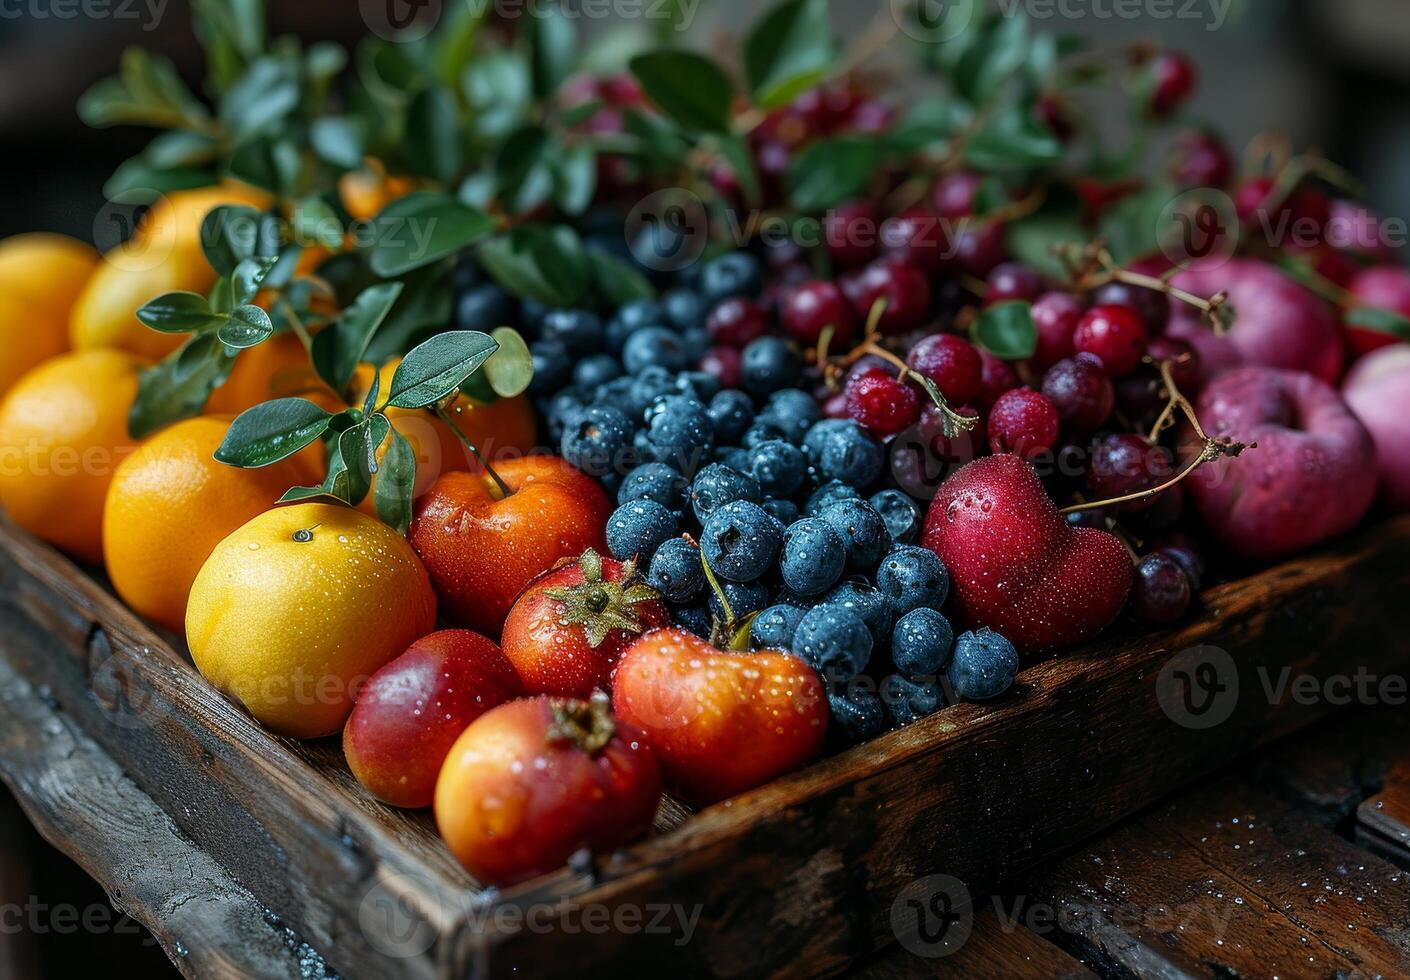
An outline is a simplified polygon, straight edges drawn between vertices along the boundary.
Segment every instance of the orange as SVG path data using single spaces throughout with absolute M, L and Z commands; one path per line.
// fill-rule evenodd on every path
M 272 200 L 266 192 L 234 180 L 228 180 L 218 185 L 183 191 L 175 191 L 162 196 L 145 214 L 137 229 L 137 237 L 144 239 L 154 248 L 170 250 L 176 248 L 200 250 L 202 225 L 207 214 L 220 205 L 248 206 L 260 211 L 267 210 Z
M 128 351 L 156 360 L 173 351 L 187 339 L 186 335 L 160 333 L 149 328 L 136 319 L 136 310 L 160 294 L 171 291 L 189 291 L 206 294 L 217 277 L 198 248 L 158 246 L 139 236 L 107 253 L 86 285 L 73 309 L 70 324 L 72 346 L 78 350 L 107 347 Z
M 354 219 L 365 221 L 372 218 L 390 203 L 410 193 L 414 188 L 414 184 L 410 178 L 385 174 L 380 165 L 373 162 L 364 170 L 345 173 L 338 181 L 338 190 L 344 207 Z
M 0 502 L 16 523 L 81 560 L 97 563 L 102 559 L 102 521 L 104 501 L 116 467 L 136 448 L 127 431 L 127 417 L 137 391 L 142 359 L 120 351 L 98 350 L 65 354 L 45 362 L 21 378 L 0 404 Z
M 213 457 L 229 427 L 229 419 L 203 417 L 181 421 L 146 441 L 118 467 L 106 497 L 103 528 L 103 550 L 109 576 L 118 594 L 135 612 L 176 632 L 182 631 L 190 588 L 204 562 L 224 537 L 271 507 L 285 491 L 308 480 L 303 468 L 288 459 L 264 468 L 240 469 L 217 462 Z
M 43 361 L 66 351 L 69 346 L 69 318 L 75 299 L 97 264 L 98 254 L 84 243 L 57 234 L 35 233 L 15 236 L 0 241 L 0 347 L 5 353 L 0 359 L 0 396 L 9 389 L 23 374 Z
M 283 397 L 302 397 L 314 401 L 330 411 L 339 411 L 342 407 L 333 393 L 314 371 L 309 356 L 298 337 L 291 333 L 283 333 L 240 353 L 226 382 L 213 393 L 206 406 L 207 414 L 237 414 L 265 401 Z
M 316 502 L 274 508 L 253 519 L 217 545 L 193 583 L 186 615 L 186 635 L 195 665 L 214 686 L 235 698 L 257 719 L 278 734 L 311 739 L 341 730 L 359 687 L 371 675 L 435 627 L 435 601 L 426 571 L 405 539 L 382 523 L 351 508 Z

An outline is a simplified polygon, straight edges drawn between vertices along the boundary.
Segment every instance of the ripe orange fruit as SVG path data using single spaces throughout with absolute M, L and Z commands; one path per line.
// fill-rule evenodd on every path
M 410 193 L 415 188 L 412 180 L 403 176 L 386 175 L 380 165 L 373 162 L 367 169 L 345 173 L 339 180 L 338 189 L 343 205 L 353 218 L 359 220 L 371 219 L 390 203 Z
M 21 378 L 0 404 L 0 503 L 20 526 L 78 558 L 98 564 L 102 557 L 102 519 L 105 496 L 116 468 L 136 447 L 127 430 L 127 417 L 137 391 L 141 359 L 120 351 L 96 350 L 65 354 L 47 361 Z
M 205 410 L 207 414 L 237 414 L 265 401 L 283 397 L 302 397 L 314 401 L 330 411 L 340 411 L 342 407 L 333 393 L 317 375 L 301 341 L 293 333 L 283 333 L 240 353 L 226 382 L 212 393 Z
M 241 702 L 254 717 L 279 734 L 308 738 L 339 732 L 351 710 L 358 688 L 369 676 L 435 627 L 435 599 L 425 570 L 407 542 L 386 525 L 351 508 L 325 503 L 307 503 L 274 508 L 247 522 L 218 545 L 199 572 L 191 590 L 186 617 L 187 640 L 197 669 L 215 686 Z
M 227 180 L 218 185 L 170 193 L 162 196 L 147 212 L 138 226 L 136 235 L 150 243 L 153 248 L 199 250 L 202 224 L 207 214 L 220 205 L 248 206 L 264 212 L 272 201 L 267 193 L 251 186 L 234 180 Z
M 109 251 L 86 284 L 73 309 L 70 325 L 72 345 L 76 349 L 111 347 L 159 360 L 185 342 L 186 335 L 160 333 L 149 328 L 136 319 L 136 310 L 162 293 L 170 291 L 190 291 L 205 294 L 217 277 L 198 248 L 159 246 L 139 237 Z
M 9 389 L 23 374 L 43 361 L 68 350 L 70 313 L 76 297 L 97 264 L 98 254 L 84 243 L 56 234 L 37 233 L 19 235 L 0 241 L 0 348 L 5 352 L 0 361 L 0 396 Z
M 259 469 L 241 469 L 218 463 L 213 457 L 229 427 L 229 419 L 204 417 L 179 422 L 147 440 L 118 467 L 106 497 L 103 528 L 103 549 L 108 573 L 118 594 L 134 611 L 178 633 L 183 629 L 187 600 L 194 579 L 209 555 L 226 536 L 271 507 L 285 491 L 308 480 L 303 467 L 288 459 Z

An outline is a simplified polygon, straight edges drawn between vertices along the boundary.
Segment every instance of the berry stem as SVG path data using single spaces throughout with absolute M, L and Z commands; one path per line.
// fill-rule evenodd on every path
M 451 415 L 445 411 L 441 404 L 436 404 L 433 409 L 434 413 L 449 426 L 465 447 L 470 451 L 496 484 L 502 499 L 511 496 L 513 491 L 488 462 L 477 447 L 458 426 Z

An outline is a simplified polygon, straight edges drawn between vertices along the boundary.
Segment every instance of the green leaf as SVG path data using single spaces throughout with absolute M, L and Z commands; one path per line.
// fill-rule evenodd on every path
M 212 392 L 227 379 L 234 362 L 234 357 L 213 333 L 204 333 L 191 339 L 177 352 L 141 375 L 137 395 L 128 417 L 129 434 L 136 439 L 141 439 L 174 422 L 200 414 Z
M 976 321 L 974 336 L 979 345 L 994 355 L 1007 360 L 1019 360 L 1029 358 L 1036 349 L 1037 337 L 1035 325 L 1033 321 L 1031 304 L 1024 301 L 1007 301 L 997 303 L 982 310 Z
M 523 27 L 528 47 L 533 93 L 541 99 L 551 96 L 573 71 L 577 60 L 577 39 L 574 25 L 557 4 L 545 2 L 533 5 L 526 10 Z
M 715 137 L 714 144 L 716 148 L 725 159 L 739 182 L 746 204 L 752 207 L 758 206 L 762 197 L 761 187 L 752 152 L 742 138 L 729 134 L 722 134 Z
M 274 327 L 267 313 L 262 308 L 252 305 L 242 305 L 236 307 L 218 330 L 217 335 L 221 342 L 227 346 L 238 350 L 256 346 L 269 338 L 274 333 Z
M 498 349 L 485 361 L 483 374 L 494 393 L 503 398 L 514 397 L 526 391 L 533 377 L 533 365 L 530 350 L 520 334 L 510 326 L 500 326 L 489 332 Z
M 454 315 L 454 289 L 450 278 L 440 267 L 427 267 L 409 274 L 404 281 L 405 287 L 381 326 L 374 335 L 363 359 L 382 363 L 405 352 L 412 344 L 412 339 L 421 334 L 444 329 Z
M 267 56 L 254 61 L 245 72 L 228 90 L 221 101 L 220 117 L 232 140 L 237 143 L 273 132 L 300 103 L 300 80 L 296 64 L 289 59 Z
M 215 141 L 207 135 L 181 130 L 158 134 L 142 152 L 142 157 L 150 166 L 159 170 L 194 167 L 209 163 L 215 156 L 217 147 Z
M 442 86 L 430 86 L 414 97 L 408 110 L 406 127 L 405 148 L 408 160 L 416 172 L 444 183 L 452 182 L 462 167 L 462 153 L 459 112 L 454 96 Z
M 513 132 L 500 149 L 494 164 L 494 176 L 497 193 L 505 209 L 514 214 L 520 214 L 536 207 L 549 197 L 553 188 L 553 173 L 551 167 L 551 158 L 558 150 L 550 144 L 548 134 L 538 125 L 526 125 Z
M 932 96 L 917 102 L 907 109 L 892 129 L 883 137 L 890 148 L 903 155 L 917 152 L 927 147 L 944 142 L 967 126 L 973 118 L 974 110 L 960 99 L 942 98 Z
M 415 348 L 404 357 L 394 373 L 388 405 L 392 407 L 414 409 L 426 407 L 450 395 L 499 348 L 489 335 L 476 331 L 448 331 L 432 337 Z
M 571 306 L 581 298 L 589 283 L 590 261 L 577 237 L 569 228 L 522 225 L 507 233 L 486 240 L 478 250 L 478 256 L 486 271 L 502 285 L 517 296 L 535 299 L 550 306 Z
M 149 301 L 136 311 L 136 318 L 149 328 L 164 333 L 193 333 L 219 326 L 226 318 L 212 310 L 206 297 L 190 292 L 181 291 L 165 293 Z
M 532 87 L 529 68 L 524 59 L 511 52 L 491 49 L 478 56 L 470 65 L 463 78 L 462 87 L 467 100 L 474 110 L 471 126 L 480 134 L 495 140 L 501 139 L 518 125 L 531 101 Z
M 475 43 L 486 15 L 492 9 L 490 4 L 465 4 L 456 6 L 446 14 L 434 37 L 433 56 L 436 75 L 445 86 L 454 86 L 458 83 L 475 53 Z
M 377 471 L 376 451 L 391 429 L 390 423 L 384 415 L 376 414 L 343 431 L 338 440 L 338 453 L 346 467 L 347 477 L 347 501 L 352 504 L 358 504 L 364 499 L 371 488 L 373 476 Z
M 1127 196 L 1118 201 L 1102 215 L 1098 230 L 1118 264 L 1125 264 L 1150 255 L 1158 250 L 1161 214 L 1177 194 L 1169 184 L 1159 183 L 1153 186 Z
M 216 460 L 229 465 L 246 468 L 263 467 L 293 455 L 320 437 L 328 428 L 332 415 L 313 402 L 300 398 L 281 398 L 257 405 L 239 415 L 232 423 L 223 441 L 214 454 Z
M 1057 162 L 1062 156 L 1062 144 L 1050 130 L 1039 122 L 1027 105 L 1014 105 L 995 113 L 968 142 L 965 155 L 968 163 L 977 169 L 1003 172 L 1047 166 Z
M 597 164 L 596 153 L 590 145 L 583 144 L 562 150 L 553 169 L 553 198 L 558 207 L 566 214 L 575 215 L 583 213 L 592 202 L 597 183 Z
M 327 163 L 344 170 L 355 170 L 362 166 L 366 150 L 366 127 L 362 120 L 349 116 L 326 116 L 314 120 L 310 125 L 310 142 L 316 154 Z
M 123 124 L 149 125 L 164 128 L 173 128 L 205 122 L 209 118 L 206 110 L 184 84 L 170 61 L 140 48 L 132 47 L 124 50 L 119 77 L 102 80 L 84 93 L 78 104 L 79 115 L 89 126 L 102 127 Z
M 1346 313 L 1343 321 L 1348 325 L 1397 337 L 1403 340 L 1410 340 L 1410 319 L 1385 309 L 1374 307 L 1363 306 L 1354 308 Z
M 1005 229 L 1006 247 L 1014 258 L 1035 269 L 1051 280 L 1064 281 L 1070 276 L 1067 268 L 1053 249 L 1055 245 L 1085 243 L 1090 237 L 1089 232 L 1082 225 L 1079 212 L 1074 209 L 1040 211 L 1007 224 Z
M 344 243 L 344 225 L 331 205 L 318 196 L 310 196 L 296 203 L 292 217 L 292 229 L 294 240 L 302 245 L 316 244 L 333 251 L 341 249 Z
M 200 234 L 201 247 L 208 262 L 219 276 L 230 277 L 242 261 L 253 257 L 276 256 L 279 242 L 278 221 L 271 215 L 263 215 L 252 207 L 221 205 L 208 212 L 202 222 Z
M 657 292 L 649 280 L 632 265 L 617 257 L 605 252 L 593 250 L 588 253 L 597 290 L 611 305 L 618 306 L 634 300 L 655 298 Z
M 134 157 L 121 164 L 103 185 L 102 191 L 106 200 L 124 203 L 150 203 L 162 194 L 214 185 L 217 181 L 216 175 L 211 171 L 188 167 L 159 168 L 140 157 Z
M 364 290 L 333 324 L 321 331 L 314 337 L 311 353 L 313 365 L 320 376 L 336 391 L 340 391 L 348 385 L 375 334 L 403 290 L 402 282 L 390 282 L 376 285 Z
M 381 463 L 374 489 L 376 510 L 380 519 L 403 535 L 407 532 L 412 516 L 412 497 L 416 479 L 417 461 L 414 449 L 406 439 L 393 428 L 391 432 L 391 441 Z
M 834 65 L 836 50 L 829 23 L 826 0 L 788 0 L 769 11 L 753 28 L 744 44 L 743 56 L 745 75 L 756 103 L 766 109 L 783 106 L 822 80 Z
M 334 439 L 328 455 L 327 476 L 321 485 L 294 487 L 284 493 L 278 503 L 300 502 L 317 499 L 329 500 L 341 504 L 351 504 L 351 492 L 348 468 L 343 459 L 338 441 Z
M 688 129 L 725 133 L 729 131 L 734 93 L 729 79 L 723 70 L 710 59 L 698 54 L 681 50 L 663 49 L 639 55 L 631 60 L 630 68 L 646 94 L 667 116 Z
M 274 257 L 246 258 L 238 264 L 230 276 L 232 293 L 231 297 L 234 305 L 242 305 L 250 303 L 257 294 L 271 270 L 278 260 Z
M 493 220 L 483 213 L 460 202 L 449 195 L 432 192 L 417 192 L 393 201 L 374 218 L 375 238 L 370 250 L 370 266 L 376 274 L 385 278 L 393 277 L 439 260 L 456 253 L 493 229 Z
M 882 147 L 871 137 L 849 136 L 817 140 L 796 156 L 788 169 L 787 180 L 791 202 L 801 211 L 822 210 L 858 196 L 870 181 L 882 159 Z
M 1003 83 L 1023 67 L 1028 57 L 1029 41 L 1027 20 L 1020 11 L 1013 15 L 996 14 L 986 22 L 977 41 L 967 49 L 957 65 L 953 81 L 959 93 L 973 103 L 982 104 L 989 102 Z

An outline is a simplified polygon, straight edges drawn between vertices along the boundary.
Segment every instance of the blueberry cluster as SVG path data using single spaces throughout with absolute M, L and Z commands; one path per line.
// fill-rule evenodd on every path
M 705 319 L 717 305 L 760 292 L 763 276 L 754 256 L 740 251 L 712 260 L 657 299 L 630 302 L 606 319 L 587 309 L 543 312 L 531 347 L 536 370 L 533 392 L 548 432 L 567 461 L 599 479 L 619 503 L 606 528 L 607 547 L 617 559 L 636 558 L 683 628 L 707 637 L 715 624 L 751 621 L 752 646 L 790 650 L 813 665 L 828 684 L 834 741 L 853 744 L 935 711 L 950 697 L 988 699 L 1008 689 L 1018 665 L 1013 646 L 993 632 L 967 633 L 957 641 L 942 608 L 949 590 L 949 573 L 935 553 L 916 545 L 922 522 L 921 508 L 905 491 L 887 486 L 884 443 L 852 419 L 825 418 L 812 390 L 818 380 L 791 341 L 774 334 L 759 335 L 742 347 L 738 388 L 725 387 L 716 375 L 696 369 L 710 342 Z M 709 587 L 707 565 L 720 588 Z

